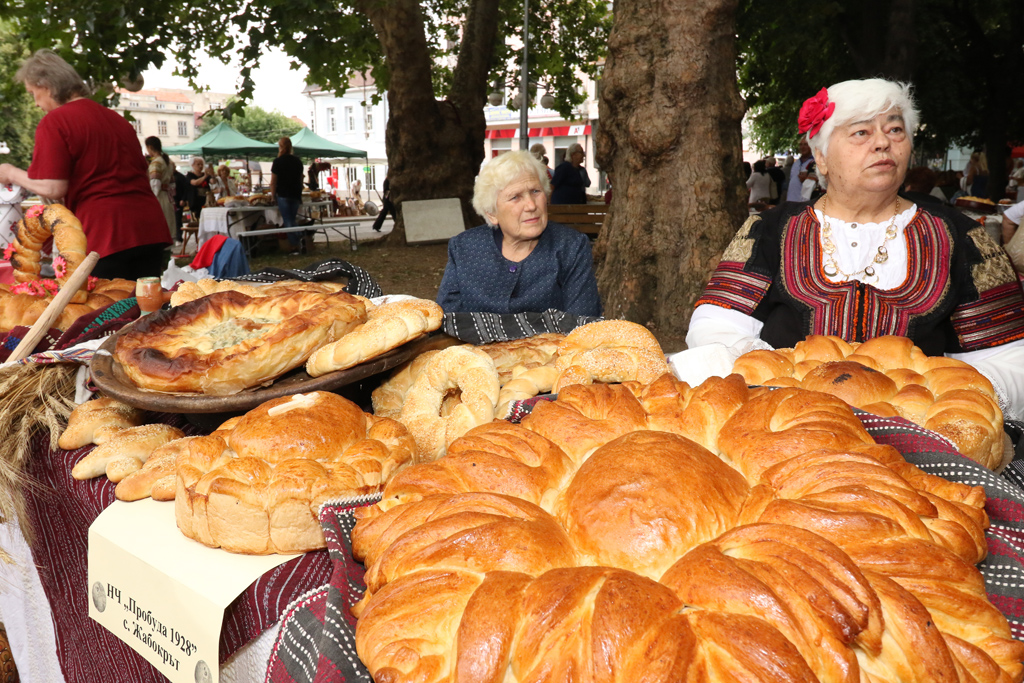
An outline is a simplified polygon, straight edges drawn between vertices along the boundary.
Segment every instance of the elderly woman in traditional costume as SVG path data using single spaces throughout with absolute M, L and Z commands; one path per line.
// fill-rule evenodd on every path
M 547 206 L 550 188 L 545 166 L 527 151 L 515 151 L 496 157 L 483 166 L 475 182 L 473 205 L 488 223 L 463 232 L 449 241 L 447 265 L 436 300 L 448 312 L 474 312 L 507 313 L 538 312 L 555 309 L 579 315 L 598 316 L 601 312 L 589 239 L 582 233 L 547 219 Z
M 803 104 L 798 123 L 817 160 L 818 179 L 827 192 L 814 202 L 791 202 L 748 219 L 725 252 L 692 317 L 686 341 L 690 349 L 717 343 L 735 355 L 754 348 L 791 347 L 810 334 L 836 335 L 852 342 L 889 334 L 908 337 L 928 355 L 947 355 L 968 362 L 992 380 L 1011 416 L 1024 408 L 1024 297 L 1009 260 L 980 225 L 951 208 L 931 204 L 919 206 L 900 195 L 919 118 L 908 85 L 877 79 L 846 81 L 822 90 Z

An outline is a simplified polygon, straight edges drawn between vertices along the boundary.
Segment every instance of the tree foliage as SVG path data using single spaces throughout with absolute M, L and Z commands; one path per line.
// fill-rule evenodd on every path
M 133 77 L 173 55 L 182 63 L 181 73 L 198 86 L 199 55 L 204 52 L 226 63 L 234 57 L 241 60 L 239 95 L 225 114 L 230 118 L 251 98 L 254 85 L 251 76 L 267 46 L 280 47 L 291 59 L 309 67 L 309 82 L 342 94 L 354 74 L 372 71 L 380 94 L 387 90 L 394 64 L 388 62 L 367 13 L 379 6 L 387 7 L 387 0 L 230 0 L 218 3 L 190 0 L 172 3 L 152 3 L 139 0 L 17 0 L 0 5 L 0 16 L 13 20 L 31 48 L 53 47 L 83 75 L 98 85 Z M 597 0 L 535 0 L 531 4 L 531 80 L 553 89 L 560 112 L 568 116 L 584 98 L 578 71 L 594 76 L 605 47 L 611 17 L 606 4 Z M 473 5 L 496 4 L 499 12 L 498 33 L 492 54 L 479 56 L 488 62 L 491 83 L 518 83 L 520 66 L 514 47 L 522 42 L 522 0 L 423 0 L 420 4 L 431 61 L 430 68 L 435 95 L 443 99 L 451 94 L 454 63 L 459 59 L 465 19 Z
M 260 141 L 276 144 L 282 136 L 291 136 L 300 131 L 302 126 L 293 119 L 277 111 L 269 112 L 257 106 L 250 105 L 231 119 L 230 125 L 241 134 Z M 212 110 L 203 115 L 198 128 L 198 134 L 204 134 L 226 119 L 223 112 L 216 110 Z M 232 96 L 226 104 L 229 108 L 237 98 Z
M 991 167 L 1000 163 L 1008 143 L 1024 141 L 1024 90 L 1014 86 L 1024 68 L 1024 15 L 1018 0 L 825 0 L 811 5 L 791 0 L 769 3 L 757 0 L 741 0 L 737 24 L 739 47 L 738 69 L 741 92 L 747 103 L 754 145 L 763 150 L 785 150 L 795 148 L 797 112 L 802 101 L 824 87 L 846 79 L 882 76 L 912 82 L 923 124 L 914 142 L 919 150 L 939 154 L 951 145 L 987 147 Z
M 21 60 L 28 54 L 26 47 L 13 33 L 8 22 L 0 20 L 0 142 L 6 143 L 10 150 L 9 155 L 0 156 L 0 160 L 26 169 L 31 160 L 35 128 L 44 113 L 35 106 L 32 98 L 20 83 L 15 82 L 14 77 Z

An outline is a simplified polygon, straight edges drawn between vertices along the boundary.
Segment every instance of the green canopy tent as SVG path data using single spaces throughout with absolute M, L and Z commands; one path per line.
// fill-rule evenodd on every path
M 248 156 L 277 157 L 278 148 L 276 144 L 262 142 L 246 137 L 234 129 L 226 122 L 222 122 L 207 133 L 189 143 L 172 147 L 166 147 L 162 150 L 167 154 L 180 155 L 223 156 Z
M 312 132 L 308 127 L 304 128 L 290 138 L 292 142 L 294 154 L 301 157 L 324 158 L 340 158 L 367 157 L 367 153 L 328 140 Z

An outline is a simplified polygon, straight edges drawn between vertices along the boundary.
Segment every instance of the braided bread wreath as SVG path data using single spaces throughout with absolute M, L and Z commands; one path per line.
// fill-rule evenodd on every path
M 906 337 L 882 336 L 860 343 L 849 343 L 839 337 L 812 335 L 792 349 L 760 350 L 745 354 L 736 360 L 733 371 L 742 375 L 749 384 L 801 387 L 834 395 L 853 406 L 883 417 L 902 417 L 946 437 L 967 457 L 990 469 L 997 469 L 1004 457 L 1003 417 L 992 383 L 967 363 L 943 356 L 929 357 Z
M 375 493 L 393 472 L 413 462 L 413 442 L 406 429 L 394 420 L 365 414 L 352 402 L 329 392 L 315 392 L 270 400 L 207 436 L 192 438 L 175 456 L 175 514 L 178 527 L 187 536 L 206 545 L 238 553 L 255 554 L 304 552 L 327 545 L 316 513 L 323 502 Z
M 87 256 L 87 241 L 80 222 L 71 211 L 61 204 L 52 204 L 45 207 L 39 206 L 30 208 L 23 219 L 17 223 L 12 248 L 5 255 L 10 261 L 15 272 L 15 278 L 19 283 L 39 279 L 41 270 L 41 250 L 48 239 L 53 236 L 53 266 L 57 281 L 62 287 Z M 72 303 L 84 303 L 89 296 L 84 283 L 81 289 L 72 297 Z
M 363 302 L 344 292 L 329 294 L 298 292 L 267 297 L 251 297 L 234 290 L 214 294 L 144 317 L 118 338 L 114 355 L 130 379 L 140 388 L 168 392 L 188 392 L 226 395 L 268 382 L 303 363 L 315 349 L 342 336 L 362 322 L 366 316 Z
M 749 389 L 741 377 L 713 378 L 694 389 L 666 374 L 650 384 L 576 385 L 563 389 L 556 402 L 542 402 L 518 425 L 500 421 L 479 426 L 451 444 L 443 458 L 399 471 L 387 485 L 381 503 L 358 510 L 352 552 L 367 565 L 365 598 L 355 606 L 357 652 L 377 682 L 528 681 L 854 683 L 1022 681 L 1024 644 L 1013 640 L 1005 617 L 988 601 L 976 563 L 986 555 L 984 489 L 940 480 L 907 463 L 893 448 L 874 444 L 848 405 L 833 396 L 794 388 Z

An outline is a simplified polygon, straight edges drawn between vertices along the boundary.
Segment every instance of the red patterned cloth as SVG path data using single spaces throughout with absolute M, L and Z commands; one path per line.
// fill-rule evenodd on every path
M 364 502 L 322 506 L 320 518 L 327 540 L 333 570 L 329 587 L 305 595 L 287 611 L 271 657 L 267 678 L 268 683 L 372 683 L 372 679 L 355 651 L 355 619 L 351 616 L 350 607 L 361 598 L 365 590 L 363 566 L 352 559 L 350 536 L 355 523 L 353 510 Z M 1024 641 L 1024 491 L 961 455 L 947 442 L 931 432 L 900 418 L 882 418 L 858 411 L 858 416 L 877 443 L 892 445 L 910 462 L 927 472 L 950 480 L 984 486 L 988 498 L 986 509 L 992 524 L 987 532 L 988 556 L 978 567 L 984 578 L 989 599 L 1007 617 L 1014 637 Z M 509 421 L 517 422 L 532 410 L 539 401 L 552 400 L 553 396 L 541 396 L 514 403 Z

